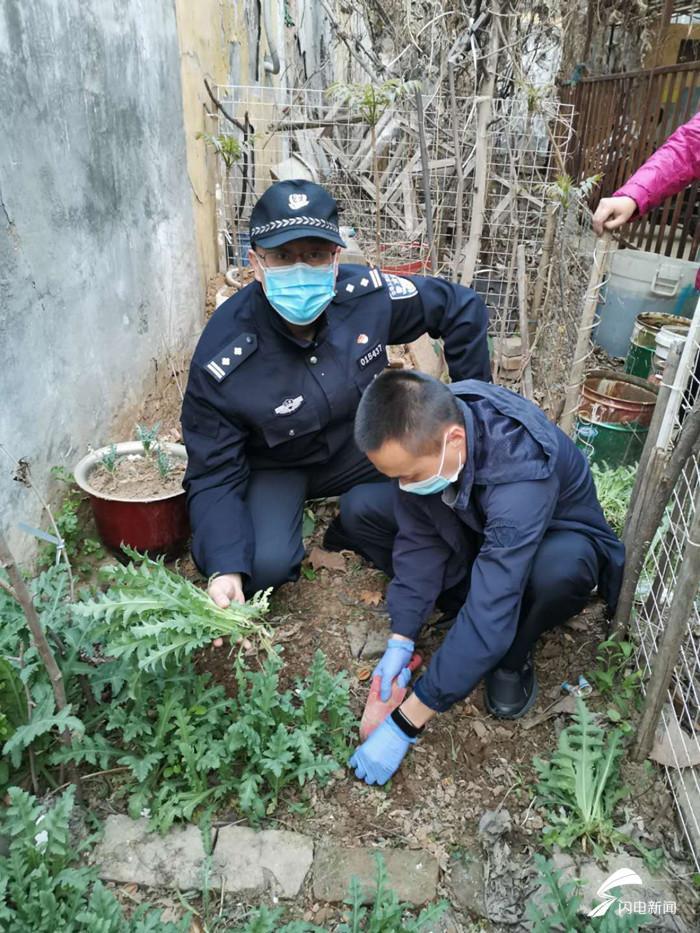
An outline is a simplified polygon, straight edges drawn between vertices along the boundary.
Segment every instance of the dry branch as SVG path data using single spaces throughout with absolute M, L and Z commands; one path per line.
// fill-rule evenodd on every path
M 0 531 L 0 564 L 6 571 L 16 598 L 22 608 L 33 641 L 48 675 L 54 695 L 57 710 L 60 712 L 68 706 L 62 674 L 44 632 L 30 592 L 7 544 L 4 534 Z M 67 729 L 60 734 L 60 741 L 69 748 L 72 742 L 71 735 Z M 78 795 L 80 795 L 80 783 L 77 771 L 74 771 L 74 780 Z

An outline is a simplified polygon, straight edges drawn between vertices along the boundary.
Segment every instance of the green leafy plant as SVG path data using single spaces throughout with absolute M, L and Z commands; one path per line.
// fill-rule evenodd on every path
M 613 819 L 615 808 L 629 791 L 621 785 L 620 760 L 623 753 L 622 732 L 617 729 L 608 732 L 596 724 L 583 699 L 578 697 L 573 724 L 560 733 L 557 749 L 549 762 L 536 757 L 533 762 L 540 779 L 536 789 L 548 810 L 549 825 L 545 828 L 544 841 L 548 846 L 555 843 L 564 848 L 570 848 L 576 841 L 580 841 L 584 850 L 590 845 L 597 857 L 603 855 L 605 845 L 625 842 L 635 846 L 644 856 L 649 855 L 646 847 L 614 829 Z
M 607 716 L 612 722 L 619 723 L 623 731 L 630 731 L 632 727 L 630 723 L 633 713 L 641 707 L 641 693 L 640 686 L 643 675 L 634 662 L 635 646 L 632 642 L 609 639 L 598 645 L 597 666 L 591 673 L 591 677 L 598 691 L 611 705 L 607 710 Z
M 156 457 L 156 462 L 160 476 L 164 479 L 169 475 L 172 469 L 172 462 L 166 451 L 159 447 Z
M 60 536 L 64 544 L 66 554 L 74 569 L 86 575 L 93 569 L 89 558 L 100 558 L 104 553 L 100 542 L 84 534 L 84 524 L 80 512 L 85 498 L 71 475 L 62 467 L 56 466 L 51 469 L 52 476 L 64 485 L 65 489 L 60 506 L 53 516 Z M 40 546 L 38 558 L 39 568 L 47 568 L 56 562 L 56 548 L 54 544 L 47 543 Z
M 202 140 L 222 158 L 228 176 L 234 164 L 240 160 L 242 155 L 242 149 L 240 144 L 232 135 L 214 135 L 203 132 L 198 132 L 195 137 Z
M 150 428 L 143 424 L 137 424 L 136 429 L 136 439 L 142 444 L 145 454 L 149 455 L 156 452 L 158 448 L 158 433 L 161 426 L 161 422 L 158 422 Z
M 103 454 L 100 459 L 101 464 L 109 473 L 114 473 L 116 469 L 118 457 L 116 445 L 112 444 Z
M 241 145 L 235 137 L 223 134 L 214 135 L 199 131 L 196 135 L 196 139 L 202 139 L 207 147 L 211 148 L 221 159 L 224 166 L 224 183 L 225 201 L 228 194 L 229 204 L 233 211 L 233 228 L 234 254 L 239 259 L 240 244 L 238 237 L 238 230 L 240 222 L 238 200 L 231 189 L 231 173 L 235 164 L 242 159 L 243 151 Z
M 634 933 L 647 924 L 648 916 L 640 914 L 618 914 L 613 905 L 602 917 L 592 918 L 583 915 L 583 899 L 580 893 L 580 885 L 577 881 L 564 878 L 562 869 L 556 869 L 551 861 L 536 853 L 533 858 L 543 884 L 540 896 L 529 899 L 526 910 L 526 916 L 532 922 L 532 933 L 551 933 L 556 930 L 563 930 L 567 933 Z
M 268 607 L 269 591 L 258 593 L 243 605 L 233 602 L 227 609 L 216 606 L 206 593 L 180 575 L 166 568 L 163 560 L 153 560 L 128 548 L 123 548 L 132 561 L 127 565 L 117 564 L 103 569 L 102 575 L 111 582 L 110 589 L 92 599 L 75 606 L 76 614 L 94 625 L 93 636 L 95 640 L 104 640 L 105 655 L 133 658 L 141 670 L 161 668 L 169 659 L 180 660 L 219 636 L 229 635 L 234 642 L 245 638 L 257 640 L 268 651 L 270 647 L 269 634 L 260 620 Z
M 588 177 L 576 184 L 571 176 L 562 172 L 546 190 L 547 195 L 551 202 L 562 208 L 564 213 L 568 212 L 571 208 L 584 204 L 603 178 L 602 174 L 596 174 Z
M 420 81 L 402 81 L 398 79 L 391 79 L 379 84 L 348 84 L 336 83 L 327 88 L 327 93 L 349 108 L 357 110 L 362 120 L 370 127 L 375 195 L 375 208 L 376 230 L 375 237 L 376 263 L 381 264 L 381 195 L 376 128 L 383 114 L 401 100 L 415 93 L 420 87 Z
M 39 774 L 49 782 L 47 752 L 56 741 L 59 731 L 67 728 L 79 734 L 85 727 L 78 707 L 83 699 L 81 677 L 88 667 L 81 658 L 84 633 L 75 627 L 68 602 L 69 584 L 65 564 L 51 566 L 31 581 L 29 588 L 49 643 L 59 660 L 69 705 L 57 714 L 54 693 L 41 657 L 29 634 L 21 606 L 10 596 L 0 589 L 0 708 L 5 720 L 1 749 L 3 756 L 0 768 L 0 786 L 24 780 L 30 770 L 30 748 L 36 759 L 35 783 Z
M 90 845 L 90 839 L 77 844 L 70 835 L 70 819 L 74 804 L 73 789 L 67 790 L 50 809 L 45 808 L 23 790 L 13 786 L 8 792 L 9 804 L 0 815 L 0 830 L 9 840 L 9 853 L 0 857 L 0 928 L 19 933 L 50 933 L 67 930 L 84 933 L 184 933 L 189 927 L 189 921 L 177 924 L 164 922 L 160 913 L 142 904 L 128 920 L 114 896 L 97 878 L 97 869 L 77 864 L 77 857 Z
M 388 887 L 385 862 L 381 854 L 376 853 L 376 891 L 371 907 L 365 907 L 365 892 L 357 878 L 352 878 L 349 895 L 346 902 L 349 908 L 345 921 L 337 929 L 338 933 L 417 933 L 428 933 L 428 927 L 441 917 L 447 907 L 443 902 L 425 908 L 416 919 L 407 913 L 409 905 L 401 902 L 395 892 Z
M 591 472 L 593 476 L 599 501 L 607 520 L 615 532 L 620 535 L 623 530 L 636 475 L 636 466 L 618 466 L 613 468 L 592 463 Z
M 228 698 L 222 686 L 212 685 L 209 675 L 197 675 L 190 664 L 170 664 L 166 674 L 143 674 L 121 686 L 121 691 L 102 712 L 102 721 L 70 748 L 55 749 L 51 761 L 87 763 L 103 769 L 116 765 L 129 770 L 125 789 L 130 813 L 135 817 L 147 812 L 154 827 L 164 832 L 176 820 L 193 818 L 194 813 L 228 801 L 255 822 L 275 810 L 284 791 L 302 787 L 312 780 L 324 782 L 347 760 L 353 718 L 348 703 L 348 686 L 344 675 L 330 675 L 320 651 L 315 657 L 307 678 L 298 681 L 294 690 L 280 690 L 279 673 L 283 662 L 276 652 L 267 657 L 259 671 L 247 671 L 240 656 L 234 666 L 235 698 Z

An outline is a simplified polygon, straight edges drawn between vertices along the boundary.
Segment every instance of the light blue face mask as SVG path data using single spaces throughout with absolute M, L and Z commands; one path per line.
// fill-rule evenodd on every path
M 447 436 L 446 432 L 443 442 L 442 454 L 440 464 L 437 473 L 426 479 L 411 483 L 399 483 L 400 488 L 404 491 L 421 495 L 429 495 L 438 493 L 444 490 L 447 486 L 456 481 L 462 469 L 461 452 L 458 452 L 459 462 L 457 469 L 451 477 L 445 477 L 440 474 L 443 467 L 446 452 Z
M 335 295 L 335 263 L 321 266 L 313 266 L 303 263 L 296 263 L 290 266 L 274 268 L 264 267 L 264 288 L 267 299 L 278 314 L 291 324 L 303 326 L 310 324 L 321 315 Z

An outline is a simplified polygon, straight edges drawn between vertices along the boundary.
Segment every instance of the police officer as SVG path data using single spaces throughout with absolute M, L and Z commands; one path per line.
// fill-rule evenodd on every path
M 192 552 L 197 565 L 210 579 L 209 594 L 221 607 L 261 589 L 297 579 L 303 555 L 302 524 L 305 499 L 340 495 L 340 516 L 329 528 L 323 544 L 330 549 L 352 548 L 387 572 L 391 572 L 391 551 L 395 527 L 391 486 L 354 444 L 353 421 L 362 392 L 387 365 L 387 345 L 413 341 L 424 333 L 443 338 L 451 378 L 490 378 L 487 345 L 487 309 L 473 290 L 433 277 L 387 275 L 374 268 L 339 265 L 340 238 L 336 203 L 323 187 L 300 179 L 274 183 L 257 202 L 251 214 L 249 259 L 256 280 L 218 307 L 203 332 L 193 356 L 182 411 L 183 434 L 189 458 L 184 483 L 193 533 Z
M 538 692 L 531 650 L 540 634 L 582 611 L 596 585 L 612 611 L 617 601 L 624 563 L 624 547 L 604 519 L 587 461 L 570 439 L 549 421 L 535 404 L 504 388 L 469 380 L 447 386 L 418 372 L 385 372 L 366 391 L 358 409 L 355 433 L 357 443 L 379 470 L 396 481 L 397 532 L 393 553 L 394 574 L 387 596 L 392 635 L 375 673 L 382 676 L 382 698 L 388 700 L 395 677 L 405 687 L 415 641 L 442 588 L 461 595 L 461 605 L 447 635 L 409 697 L 365 741 L 350 760 L 358 778 L 381 785 L 390 778 L 430 718 L 467 696 L 484 676 L 486 709 L 499 718 L 519 718 L 530 709 Z

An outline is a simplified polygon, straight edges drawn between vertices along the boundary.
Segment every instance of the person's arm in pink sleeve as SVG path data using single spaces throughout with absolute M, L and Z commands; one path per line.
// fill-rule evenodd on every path
M 700 111 L 688 122 L 677 129 L 665 142 L 631 177 L 628 181 L 609 198 L 602 198 L 593 216 L 593 229 L 599 236 L 606 230 L 616 230 L 634 216 L 641 215 L 683 189 L 700 177 Z
M 700 111 L 688 122 L 680 127 L 667 139 L 612 197 L 631 197 L 636 203 L 639 216 L 643 214 L 660 204 L 667 198 L 675 195 L 700 177 Z

